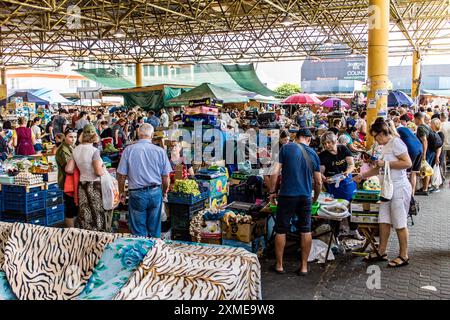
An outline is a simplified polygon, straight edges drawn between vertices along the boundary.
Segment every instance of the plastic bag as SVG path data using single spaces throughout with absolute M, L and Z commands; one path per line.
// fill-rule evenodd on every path
M 433 174 L 431 182 L 432 186 L 436 187 L 434 188 L 439 188 L 442 184 L 443 183 L 442 178 L 440 167 L 439 165 L 435 164 L 434 168 L 433 169 Z
M 325 262 L 325 258 L 328 246 L 325 242 L 322 241 L 317 239 L 313 239 L 311 248 L 310 253 L 308 258 L 308 262 L 312 262 L 313 261 L 318 260 L 318 263 L 323 263 Z M 328 257 L 328 261 L 336 259 L 335 258 L 333 253 L 330 249 Z
M 420 176 L 423 177 L 432 176 L 434 172 L 432 167 L 430 166 L 426 160 L 423 160 L 421 164 L 420 172 Z
M 381 191 L 380 196 L 381 199 L 385 201 L 389 201 L 392 199 L 393 195 L 393 191 L 394 189 L 390 171 L 390 166 L 388 161 L 385 161 L 384 173 Z
M 112 210 L 118 206 L 120 199 L 119 194 L 118 181 L 108 172 L 101 176 L 101 186 L 102 194 L 103 208 L 106 210 Z

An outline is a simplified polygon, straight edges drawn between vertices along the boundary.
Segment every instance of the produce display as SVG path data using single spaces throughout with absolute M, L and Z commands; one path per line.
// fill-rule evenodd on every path
M 363 190 L 374 191 L 380 191 L 381 189 L 381 187 L 380 182 L 378 177 L 374 176 L 366 180 L 363 184 Z
M 103 149 L 103 152 L 108 153 L 114 153 L 119 151 L 120 150 L 116 149 L 112 143 L 107 144 Z
M 318 213 L 319 216 L 334 218 L 344 218 L 350 215 L 347 206 L 341 203 L 337 203 L 333 205 L 323 206 L 321 206 Z
M 205 211 L 200 211 L 200 212 L 194 215 L 190 223 L 189 232 L 192 237 L 198 241 L 196 242 L 201 242 L 201 233 L 204 223 L 204 219 L 203 217 L 205 213 Z
M 196 181 L 194 180 L 176 180 L 173 188 L 173 192 L 177 192 L 185 194 L 189 194 L 195 196 L 201 195 L 200 194 L 200 193 L 198 185 Z
M 227 225 L 228 226 L 230 226 L 230 223 L 241 224 L 248 224 L 252 223 L 252 217 L 248 215 L 245 215 L 237 214 L 232 211 L 227 211 L 222 219 Z
M 27 186 L 43 183 L 43 175 L 33 174 L 29 172 L 19 172 L 15 177 L 14 182 L 16 185 Z

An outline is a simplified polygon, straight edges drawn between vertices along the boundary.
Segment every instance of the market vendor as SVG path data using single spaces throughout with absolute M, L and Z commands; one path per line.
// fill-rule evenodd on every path
M 355 169 L 354 160 L 350 149 L 344 145 L 337 145 L 337 137 L 333 132 L 327 131 L 321 137 L 321 144 L 323 145 L 324 151 L 320 153 L 319 157 L 320 159 L 322 179 L 327 190 L 336 199 L 343 199 L 350 201 L 357 187 L 356 183 L 352 179 L 352 173 Z M 358 225 L 350 223 L 350 233 L 348 234 L 358 239 L 362 239 L 357 230 Z
M 337 138 L 335 134 L 331 132 L 327 132 L 322 135 L 321 140 L 324 150 L 320 155 L 322 179 L 326 184 L 328 192 L 336 198 L 350 201 L 354 192 L 356 189 L 356 183 L 353 182 L 351 175 L 355 168 L 353 157 L 349 148 L 343 145 L 337 145 Z M 343 174 L 343 179 L 337 188 L 335 185 L 337 183 L 330 178 L 339 174 Z

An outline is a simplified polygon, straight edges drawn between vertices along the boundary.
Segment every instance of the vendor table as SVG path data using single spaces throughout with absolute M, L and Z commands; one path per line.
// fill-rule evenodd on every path
M 377 247 L 375 236 L 379 231 L 379 224 L 378 223 L 374 224 L 358 224 L 358 228 L 363 234 L 366 240 L 364 246 L 360 249 L 351 253 L 358 255 L 367 255 L 371 253 L 376 253 L 378 257 L 381 257 L 378 246 Z M 372 251 L 370 252 L 365 252 L 366 250 L 370 245 Z
M 340 222 L 341 222 L 345 219 L 347 219 L 347 217 L 342 218 L 332 217 L 327 217 L 318 215 L 314 215 L 313 214 L 312 219 L 317 220 L 325 220 L 334 221 L 337 223 L 330 223 L 330 230 L 315 236 L 316 238 L 325 235 L 330 234 L 330 237 L 327 245 L 327 250 L 324 263 L 326 265 L 328 262 L 328 258 L 331 247 L 334 239 L 337 244 L 338 240 L 335 235 L 336 235 L 339 230 Z
M 327 251 L 324 264 L 326 265 L 328 262 L 328 258 L 331 248 L 333 240 L 334 239 L 336 243 L 338 242 L 335 236 L 338 230 L 340 223 L 348 217 L 342 218 L 334 218 L 316 215 L 312 215 L 312 219 L 317 220 L 329 220 L 337 222 L 335 223 L 330 223 L 330 230 L 314 236 L 317 238 L 325 235 L 330 234 L 330 239 L 327 245 Z M 265 208 L 260 211 L 268 213 L 270 215 L 267 217 L 268 225 L 270 220 L 276 221 L 276 213 L 271 211 L 268 204 Z M 267 248 L 269 248 L 271 243 L 274 241 L 275 235 L 275 231 L 273 228 L 271 234 L 267 234 L 267 240 L 266 238 Z M 285 236 L 290 239 L 294 234 L 289 233 Z M 299 242 L 299 238 L 297 235 L 298 240 Z

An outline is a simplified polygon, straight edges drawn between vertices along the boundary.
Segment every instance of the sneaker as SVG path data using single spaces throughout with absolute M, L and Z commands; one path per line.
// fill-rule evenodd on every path
M 348 234 L 352 237 L 357 240 L 364 240 L 365 238 L 361 235 L 359 234 L 358 230 L 350 230 Z

